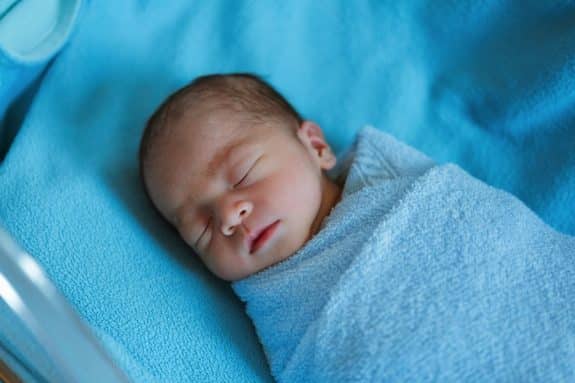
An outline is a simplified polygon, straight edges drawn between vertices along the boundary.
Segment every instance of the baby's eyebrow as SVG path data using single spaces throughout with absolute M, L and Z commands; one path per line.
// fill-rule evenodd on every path
M 240 148 L 244 146 L 246 139 L 238 141 L 233 141 L 228 144 L 223 148 L 213 155 L 213 156 L 209 161 L 203 173 L 204 177 L 213 177 L 224 162 L 230 158 L 236 155 Z

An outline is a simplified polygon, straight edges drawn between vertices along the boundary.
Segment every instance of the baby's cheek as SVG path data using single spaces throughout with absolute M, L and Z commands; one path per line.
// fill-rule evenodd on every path
M 319 183 L 317 183 L 308 175 L 302 175 L 299 179 L 293 182 L 286 182 L 285 186 L 280 191 L 282 198 L 282 205 L 289 211 L 297 211 L 301 214 L 306 212 L 308 209 L 310 214 L 314 212 L 316 205 L 319 206 L 321 191 Z

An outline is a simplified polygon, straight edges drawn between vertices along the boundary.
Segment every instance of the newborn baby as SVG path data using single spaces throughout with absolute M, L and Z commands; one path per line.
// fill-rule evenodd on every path
M 454 165 L 438 165 L 416 150 L 369 126 L 361 130 L 351 150 L 337 162 L 318 125 L 302 119 L 286 100 L 262 80 L 249 74 L 207 76 L 198 79 L 169 97 L 152 116 L 143 136 L 140 155 L 143 180 L 152 202 L 215 275 L 233 282 L 234 291 L 245 301 L 276 380 L 288 382 L 423 381 L 573 381 L 575 377 L 575 239 L 552 230 L 512 195 L 481 183 Z

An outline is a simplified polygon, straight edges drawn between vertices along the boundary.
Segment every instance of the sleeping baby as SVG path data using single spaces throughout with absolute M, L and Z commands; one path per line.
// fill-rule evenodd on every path
M 257 76 L 244 74 L 202 76 L 170 96 L 150 118 L 140 145 L 140 166 L 146 190 L 156 209 L 177 231 L 213 274 L 232 283 L 233 289 L 245 303 L 276 379 L 284 382 L 475 381 L 574 381 L 575 373 L 575 239 L 552 230 L 515 197 L 476 180 L 455 165 L 436 165 L 431 159 L 373 127 L 363 127 L 350 150 L 338 161 L 317 124 L 303 119 L 281 95 Z

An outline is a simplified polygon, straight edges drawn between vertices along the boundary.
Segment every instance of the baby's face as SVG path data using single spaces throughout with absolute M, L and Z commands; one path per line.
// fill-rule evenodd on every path
M 227 113 L 219 112 L 215 114 L 205 112 L 176 121 L 168 138 L 162 139 L 154 153 L 152 162 L 146 170 L 146 182 L 152 200 L 163 216 L 176 227 L 182 237 L 195 251 L 210 270 L 222 279 L 238 280 L 283 260 L 297 251 L 315 233 L 335 202 L 333 185 L 321 172 L 335 165 L 335 158 L 325 142 L 318 126 L 310 122 L 288 129 L 276 121 L 267 125 L 242 122 Z

